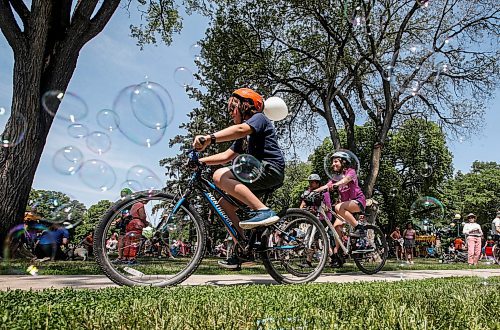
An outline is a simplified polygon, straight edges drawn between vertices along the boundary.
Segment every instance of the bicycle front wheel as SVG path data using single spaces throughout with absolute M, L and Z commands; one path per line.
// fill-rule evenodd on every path
M 496 263 L 500 265 L 500 243 L 499 245 L 498 243 L 494 245 L 492 250 L 493 252 L 493 257 Z
M 389 248 L 384 235 L 378 227 L 374 225 L 367 224 L 365 227 L 366 233 L 366 237 L 356 239 L 352 239 L 352 250 L 351 254 L 357 267 L 363 272 L 370 275 L 379 272 L 384 266 L 388 256 L 388 252 Z
M 266 249 L 260 254 L 264 265 L 269 274 L 279 283 L 293 284 L 314 281 L 321 273 L 327 261 L 329 247 L 327 235 L 323 226 L 315 216 L 309 212 L 301 209 L 289 209 L 276 225 L 267 228 L 263 236 Z
M 179 206 L 174 215 L 170 216 L 177 202 L 172 195 L 160 192 L 153 194 L 142 192 L 127 198 L 120 200 L 112 206 L 98 224 L 95 231 L 94 252 L 97 262 L 105 274 L 114 282 L 120 285 L 133 286 L 149 285 L 163 287 L 177 284 L 183 281 L 195 271 L 200 263 L 205 252 L 206 240 L 206 231 L 204 223 L 196 211 L 186 202 Z M 138 208 L 139 203 L 143 203 L 149 226 L 142 229 L 139 219 L 133 219 L 134 208 Z M 182 256 L 174 257 L 171 251 L 185 243 L 190 243 L 192 247 L 190 253 Z M 118 239 L 117 250 L 106 249 L 107 242 L 113 237 Z

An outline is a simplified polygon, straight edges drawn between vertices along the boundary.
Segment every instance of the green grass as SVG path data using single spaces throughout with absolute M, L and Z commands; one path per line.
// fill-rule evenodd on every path
M 37 264 L 39 271 L 39 275 L 100 275 L 102 272 L 94 261 L 59 261 L 55 262 L 48 262 Z M 415 265 L 409 265 L 389 259 L 382 271 L 417 270 L 452 270 L 469 269 L 468 265 L 464 263 L 439 264 L 436 259 L 416 259 Z M 218 259 L 212 258 L 205 258 L 195 274 L 212 275 L 219 275 L 232 274 L 232 271 L 224 270 L 217 266 Z M 5 262 L 0 264 L 0 274 L 26 274 L 26 270 L 31 263 L 26 260 L 13 260 L 8 263 Z M 359 271 L 357 267 L 352 263 L 346 263 L 343 268 L 339 269 L 325 268 L 324 273 L 342 273 Z M 241 274 L 251 275 L 254 274 L 267 274 L 262 264 L 257 264 L 254 266 L 242 268 Z M 491 265 L 481 262 L 477 268 L 490 269 L 500 269 L 500 265 L 491 264 Z M 165 261 L 165 264 L 160 264 L 168 273 L 168 269 L 166 265 L 171 265 L 173 261 Z M 140 265 L 137 269 L 141 267 L 149 267 Z
M 220 287 L 203 286 L 193 287 L 177 287 L 165 289 L 153 288 L 112 288 L 96 290 L 48 289 L 41 291 L 25 291 L 17 290 L 1 292 L 0 328 L 5 329 L 210 329 L 430 329 L 500 329 L 500 320 L 496 314 L 500 309 L 499 278 L 489 278 L 489 285 L 484 285 L 476 278 L 455 278 L 412 281 L 335 284 L 314 284 L 289 286 L 277 285 L 232 286 Z

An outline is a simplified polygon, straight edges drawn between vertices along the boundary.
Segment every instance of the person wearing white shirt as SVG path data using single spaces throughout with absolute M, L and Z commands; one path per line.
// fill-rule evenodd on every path
M 497 214 L 495 219 L 493 219 L 492 224 L 492 228 L 491 233 L 493 237 L 494 240 L 499 240 L 500 238 L 500 211 L 497 211 Z
M 468 265 L 477 265 L 481 252 L 481 237 L 484 236 L 480 225 L 476 223 L 476 216 L 472 213 L 467 215 L 468 222 L 470 223 L 466 223 L 463 228 L 463 232 L 466 236 L 467 243 L 468 249 Z

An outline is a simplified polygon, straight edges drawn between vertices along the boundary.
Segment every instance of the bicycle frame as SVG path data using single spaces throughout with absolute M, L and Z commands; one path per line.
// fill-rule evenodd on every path
M 243 243 L 247 243 L 247 241 L 236 229 L 228 215 L 224 211 L 215 197 L 213 193 L 217 193 L 225 200 L 231 204 L 239 208 L 244 207 L 221 190 L 213 183 L 202 176 L 202 170 L 198 169 L 192 176 L 188 183 L 188 187 L 176 204 L 170 213 L 165 224 L 160 223 L 159 227 L 165 230 L 166 223 L 168 223 L 184 203 L 189 200 L 190 195 L 196 190 L 200 192 L 202 196 L 206 199 L 211 208 L 217 215 L 222 222 L 225 228 L 236 244 L 243 246 Z
M 320 207 L 318 209 L 318 213 L 322 216 L 328 227 L 332 232 L 336 243 L 343 250 L 345 254 L 349 254 L 350 252 L 350 241 L 351 239 L 348 235 L 347 247 L 344 245 L 340 237 L 335 229 L 331 220 L 327 217 L 324 206 L 324 203 L 321 203 Z M 337 219 L 343 222 L 343 223 L 347 223 L 347 221 L 342 217 L 332 210 L 332 215 Z M 350 230 L 349 231 L 353 228 L 349 225 Z

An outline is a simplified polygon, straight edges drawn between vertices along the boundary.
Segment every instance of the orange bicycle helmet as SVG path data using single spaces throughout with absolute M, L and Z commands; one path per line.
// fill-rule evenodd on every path
M 254 107 L 257 112 L 262 112 L 264 108 L 264 101 L 262 96 L 253 90 L 248 88 L 242 88 L 235 90 L 232 94 L 232 96 L 234 96 L 240 99 L 240 100 L 249 101 Z

